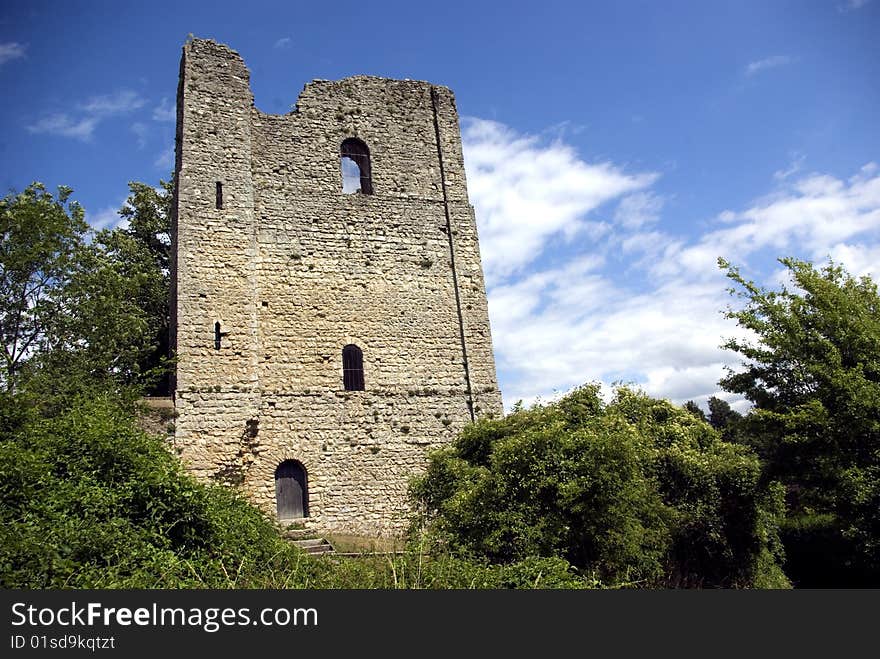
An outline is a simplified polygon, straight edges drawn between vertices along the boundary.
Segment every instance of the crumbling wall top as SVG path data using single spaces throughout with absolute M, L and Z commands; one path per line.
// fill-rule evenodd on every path
M 184 56 L 208 68 L 207 73 L 227 73 L 242 79 L 248 85 L 251 105 L 266 117 L 293 115 L 302 109 L 323 104 L 330 98 L 337 99 L 349 97 L 352 101 L 365 100 L 369 102 L 388 94 L 395 96 L 403 94 L 427 94 L 433 89 L 442 96 L 449 98 L 454 105 L 454 94 L 448 87 L 434 84 L 424 80 L 396 79 L 360 74 L 343 78 L 338 80 L 314 79 L 305 84 L 290 112 L 284 114 L 264 113 L 254 106 L 253 92 L 250 86 L 250 73 L 240 53 L 226 45 L 210 39 L 191 38 L 184 46 Z

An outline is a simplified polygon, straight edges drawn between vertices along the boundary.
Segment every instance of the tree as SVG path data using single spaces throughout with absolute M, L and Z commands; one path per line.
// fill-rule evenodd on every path
M 698 419 L 702 421 L 707 421 L 707 418 L 705 414 L 696 402 L 691 399 L 684 404 L 683 408 L 689 412 L 693 415 Z
M 743 417 L 740 413 L 732 409 L 730 405 L 725 401 L 712 395 L 707 401 L 709 412 L 708 421 L 710 425 L 721 433 L 723 439 L 727 441 L 738 441 L 739 428 Z
M 80 205 L 70 201 L 71 189 L 60 188 L 57 200 L 37 182 L 22 193 L 5 197 L 0 208 L 3 233 L 2 254 L 0 329 L 4 342 L 5 367 L 2 377 L 8 391 L 25 383 L 44 400 L 67 397 L 74 388 L 82 386 L 133 387 L 158 390 L 167 371 L 168 325 L 170 184 L 163 181 L 161 191 L 142 183 L 130 183 L 131 195 L 119 215 L 126 221 L 122 226 L 93 234 L 85 222 Z
M 597 384 L 580 388 L 556 403 L 516 411 L 501 420 L 485 420 L 466 429 L 452 446 L 431 454 L 427 474 L 413 482 L 412 495 L 424 512 L 429 535 L 455 552 L 503 563 L 534 557 L 563 557 L 584 573 L 595 574 L 607 585 L 634 583 L 651 586 L 783 586 L 787 583 L 777 564 L 780 548 L 775 531 L 782 510 L 781 487 L 760 482 L 760 462 L 748 448 L 723 442 L 711 427 L 686 410 L 622 387 L 611 403 L 602 402 Z
M 743 278 L 737 268 L 722 260 L 718 262 L 737 286 L 730 291 L 745 301 L 743 308 L 728 310 L 728 316 L 753 333 L 755 340 L 731 339 L 724 346 L 740 353 L 746 359 L 738 371 L 731 370 L 721 383 L 726 390 L 743 395 L 755 404 L 745 421 L 751 442 L 763 457 L 768 478 L 777 478 L 786 483 L 790 517 L 825 516 L 831 527 L 849 542 L 853 555 L 839 557 L 840 563 L 851 562 L 876 582 L 880 574 L 880 300 L 876 284 L 867 277 L 854 278 L 832 262 L 818 270 L 810 264 L 793 259 L 782 259 L 794 285 L 770 292 Z
M 119 212 L 124 221 L 123 226 L 99 232 L 95 240 L 107 264 L 125 285 L 125 298 L 143 312 L 143 326 L 136 340 L 139 350 L 131 368 L 132 376 L 145 384 L 152 393 L 166 393 L 168 385 L 167 358 L 169 353 L 170 221 L 173 185 L 170 181 L 160 181 L 160 189 L 140 182 L 129 182 L 130 195 Z
M 0 376 L 7 391 L 15 389 L 22 368 L 36 354 L 52 349 L 59 338 L 53 324 L 65 310 L 58 296 L 77 270 L 82 253 L 83 239 L 88 230 L 82 207 L 70 200 L 71 188 L 59 187 L 56 199 L 41 183 L 34 182 L 19 194 L 10 193 L 0 201 L 0 311 L 0 334 L 3 344 L 4 368 Z

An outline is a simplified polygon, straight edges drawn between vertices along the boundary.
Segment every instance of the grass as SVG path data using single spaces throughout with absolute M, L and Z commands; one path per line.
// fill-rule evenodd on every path
M 366 554 L 401 552 L 405 550 L 406 544 L 402 538 L 392 538 L 334 533 L 323 535 L 333 546 L 337 553 Z

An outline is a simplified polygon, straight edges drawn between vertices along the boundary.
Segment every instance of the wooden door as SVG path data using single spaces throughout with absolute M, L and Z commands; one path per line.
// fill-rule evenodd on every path
M 306 517 L 308 513 L 308 496 L 306 474 L 305 470 L 299 462 L 292 460 L 286 460 L 279 465 L 275 473 L 276 497 L 277 514 L 279 519 L 296 519 Z

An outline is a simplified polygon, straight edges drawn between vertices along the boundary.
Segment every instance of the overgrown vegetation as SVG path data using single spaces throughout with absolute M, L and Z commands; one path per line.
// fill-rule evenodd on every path
M 130 183 L 131 195 L 120 213 L 125 225 L 93 233 L 84 220 L 82 208 L 70 199 L 72 190 L 60 187 L 56 198 L 37 182 L 18 195 L 13 193 L 0 200 L 0 232 L 3 242 L 0 254 L 0 327 L 5 365 L 0 380 L 6 391 L 32 391 L 46 400 L 66 398 L 74 394 L 63 387 L 87 381 L 114 389 L 131 386 L 153 391 L 167 383 L 165 364 L 168 344 L 169 228 L 170 183 L 163 182 L 161 191 L 141 183 Z
M 593 584 L 571 572 L 565 562 L 532 558 L 510 566 L 493 566 L 484 561 L 465 561 L 440 554 L 428 558 L 414 550 L 399 556 L 362 559 L 315 559 L 283 539 L 275 524 L 227 487 L 202 485 L 183 472 L 178 461 L 158 438 L 149 436 L 137 427 L 133 405 L 106 394 L 74 399 L 67 409 L 47 417 L 6 397 L 0 455 L 0 588 L 422 588 L 585 587 Z
M 485 560 L 466 561 L 440 553 L 426 557 L 417 546 L 398 556 L 357 559 L 314 559 L 283 539 L 276 525 L 227 487 L 201 485 L 186 473 L 161 439 L 145 434 L 137 424 L 137 400 L 146 391 L 161 391 L 167 370 L 168 214 L 172 187 L 164 182 L 159 190 L 142 183 L 130 184 L 131 195 L 119 215 L 127 222 L 114 229 L 91 233 L 69 189 L 62 188 L 55 197 L 37 182 L 21 194 L 10 194 L 0 202 L 2 308 L 0 318 L 5 358 L 0 397 L 0 588 L 421 588 L 584 587 L 596 585 L 572 572 L 566 562 L 533 558 L 511 565 L 491 565 Z
M 746 360 L 739 371 L 732 371 L 720 382 L 725 389 L 745 397 L 754 404 L 752 411 L 737 423 L 736 440 L 755 448 L 762 460 L 766 479 L 776 479 L 785 484 L 788 515 L 784 535 L 793 579 L 800 585 L 880 585 L 880 297 L 875 283 L 866 277 L 856 279 L 832 263 L 820 269 L 795 259 L 782 259 L 793 285 L 769 292 L 742 277 L 737 269 L 724 261 L 720 263 L 736 286 L 732 292 L 745 299 L 746 305 L 727 314 L 756 337 L 753 341 L 731 339 L 725 346 L 740 353 Z
M 404 554 L 351 559 L 310 557 L 283 539 L 276 525 L 228 488 L 201 485 L 185 473 L 162 439 L 145 434 L 137 424 L 137 399 L 167 388 L 170 183 L 157 188 L 132 182 L 120 227 L 93 233 L 67 187 L 52 195 L 39 182 L 0 200 L 0 330 L 5 358 L 0 377 L 0 588 L 229 588 L 788 587 L 787 573 L 796 586 L 879 585 L 880 574 L 880 297 L 872 280 L 852 278 L 840 268 L 785 260 L 794 286 L 769 292 L 744 279 L 731 264 L 721 263 L 745 303 L 727 314 L 755 337 L 725 344 L 745 357 L 741 370 L 728 372 L 721 386 L 754 405 L 744 416 L 719 397 L 708 399 L 708 414 L 692 401 L 681 408 L 623 387 L 606 403 L 594 384 L 582 387 L 556 403 L 516 410 L 506 418 L 472 425 L 450 446 L 432 455 L 427 473 L 413 482 L 412 493 L 419 515 Z
M 622 387 L 608 405 L 601 400 L 598 384 L 580 388 L 556 403 L 517 410 L 502 420 L 483 421 L 466 429 L 453 445 L 434 454 L 426 475 L 416 481 L 412 491 L 424 510 L 431 539 L 459 556 L 484 556 L 501 564 L 536 556 L 561 558 L 607 585 L 635 585 L 651 587 L 783 587 L 788 584 L 778 565 L 781 554 L 776 532 L 783 513 L 781 488 L 776 483 L 761 484 L 758 458 L 747 448 L 723 442 L 710 426 L 684 410 Z

